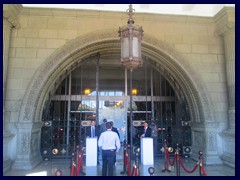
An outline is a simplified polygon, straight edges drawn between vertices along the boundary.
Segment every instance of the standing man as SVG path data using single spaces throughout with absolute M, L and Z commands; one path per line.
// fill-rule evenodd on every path
M 103 119 L 103 122 L 100 126 L 100 135 L 103 131 L 104 133 L 107 129 L 106 130 L 106 125 L 107 119 Z
M 114 127 L 114 125 L 113 121 L 111 121 L 112 125 L 112 131 L 117 133 L 117 134 L 120 140 L 120 135 L 116 127 Z M 116 162 L 116 157 L 115 155 L 114 165 Z
M 96 125 L 96 121 L 95 120 L 91 120 L 91 126 L 88 126 L 86 129 L 86 136 L 89 137 L 94 138 L 95 137 L 99 138 L 99 126 Z
M 148 121 L 146 121 L 145 120 L 144 125 L 141 129 L 139 135 L 140 138 L 149 137 L 151 137 L 152 131 L 150 127 L 148 125 Z
M 86 127 L 86 137 L 96 138 L 95 137 L 98 139 L 100 135 L 100 129 L 99 125 L 96 125 L 96 121 L 95 120 L 91 120 L 91 126 Z M 97 146 L 97 164 L 100 164 L 99 159 L 99 149 Z
M 113 121 L 111 121 L 112 125 L 112 131 L 117 133 L 117 134 L 120 140 L 120 135 L 116 127 L 114 127 L 114 125 Z
M 114 162 L 116 155 L 119 151 L 120 147 L 120 140 L 117 134 L 117 133 L 112 131 L 112 124 L 111 122 L 107 122 L 106 125 L 107 131 L 106 131 L 102 133 L 101 134 L 98 141 L 98 145 L 102 150 L 102 158 L 103 162 L 102 167 L 102 176 L 106 176 L 108 173 L 108 176 L 113 176 L 113 170 Z

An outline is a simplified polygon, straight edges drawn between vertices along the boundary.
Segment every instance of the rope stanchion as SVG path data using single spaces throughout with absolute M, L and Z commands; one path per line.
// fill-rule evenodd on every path
M 56 175 L 54 176 L 62 176 L 62 171 L 58 169 L 57 169 L 54 174 Z
M 130 145 L 127 145 L 126 161 L 127 171 L 127 175 L 130 176 L 131 176 L 131 154 L 129 153 L 131 153 L 130 149 Z
M 129 176 L 133 176 L 135 171 L 135 166 L 136 168 L 135 164 L 132 169 L 131 175 Z
M 79 167 L 78 169 L 79 165 L 79 146 L 76 146 L 76 161 L 75 159 L 76 165 L 76 176 L 79 176 L 80 172 L 79 171 Z
M 169 166 L 174 166 L 174 165 L 176 158 L 176 153 L 174 154 L 174 158 L 172 163 L 170 160 L 170 156 L 168 152 L 168 148 L 166 151 L 168 163 L 171 165 Z
M 70 169 L 70 176 L 75 176 L 75 169 L 76 165 L 74 159 L 75 154 L 73 153 L 72 152 L 72 157 Z
M 84 147 L 81 149 L 80 162 L 80 171 L 79 169 L 80 174 L 85 175 L 87 174 L 84 172 L 83 171 L 83 157 L 85 152 L 85 148 Z
M 80 155 L 79 154 L 78 159 L 77 170 L 77 174 L 75 175 L 79 176 L 82 170 L 82 156 Z
M 140 176 L 139 167 L 136 167 L 135 170 L 135 176 Z
M 136 175 L 134 176 L 139 176 L 139 170 L 136 165 L 133 165 L 132 171 L 130 175 L 131 176 Z
M 139 176 L 140 172 L 139 174 L 139 162 L 140 148 L 135 148 L 134 153 L 135 151 L 135 163 L 136 167 L 135 172 L 135 176 Z
M 168 164 L 167 155 L 168 151 L 166 143 L 166 138 L 164 141 L 164 170 L 163 168 L 162 172 L 168 171 L 166 172 L 171 172 L 168 168 Z
M 203 152 L 201 151 L 199 151 L 199 175 L 201 176 L 205 175 L 203 176 L 207 176 L 207 175 L 203 166 L 204 162 L 203 164 Z
M 132 175 L 139 176 L 140 176 L 139 167 L 139 156 L 140 148 L 136 148 L 135 150 L 134 148 L 135 156 L 136 156 L 135 163 L 133 166 L 132 171 L 131 170 L 131 164 L 130 166 L 131 162 L 131 158 L 129 163 L 128 161 L 128 176 L 134 176 Z M 128 156 L 127 157 L 128 159 Z
M 206 172 L 203 166 L 200 164 L 200 167 L 202 172 L 204 176 L 207 176 Z
M 176 158 L 176 175 L 179 176 L 180 176 L 180 156 L 178 144 L 177 143 L 177 147 L 175 155 L 177 156 L 175 156 Z
M 155 167 L 150 167 L 149 166 L 148 171 L 150 175 L 150 176 L 154 176 L 155 169 L 153 168 Z
M 131 176 L 131 159 L 129 162 L 129 158 L 130 159 L 128 155 L 127 156 L 127 170 L 128 176 Z
M 71 169 L 70 176 L 75 176 L 76 165 L 74 161 L 72 163 Z
M 126 147 L 126 140 L 124 140 L 123 144 L 124 148 L 123 155 L 123 171 L 119 173 L 121 174 L 125 174 L 126 172 L 126 165 L 127 167 L 126 156 L 127 152 Z

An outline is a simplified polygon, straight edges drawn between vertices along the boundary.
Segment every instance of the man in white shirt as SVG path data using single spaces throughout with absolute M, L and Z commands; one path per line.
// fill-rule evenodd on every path
M 107 131 L 106 131 L 102 133 L 101 134 L 98 141 L 98 145 L 102 150 L 102 162 L 103 160 L 102 169 L 102 175 L 105 176 L 108 174 L 108 176 L 113 176 L 113 171 L 114 161 L 117 153 L 118 153 L 121 146 L 120 145 L 120 140 L 117 134 L 117 133 L 112 131 L 112 124 L 111 122 L 107 122 L 106 125 Z

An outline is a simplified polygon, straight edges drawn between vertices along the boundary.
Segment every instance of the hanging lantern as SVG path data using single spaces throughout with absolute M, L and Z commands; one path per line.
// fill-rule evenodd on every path
M 143 32 L 143 31 L 142 27 L 137 26 L 133 26 L 134 22 L 133 18 L 132 17 L 135 11 L 132 7 L 131 3 L 128 10 L 127 8 L 127 10 L 129 17 L 127 26 L 119 27 L 119 34 L 121 42 L 121 64 L 125 67 L 129 69 L 134 69 L 142 66 L 143 62 L 141 54 L 141 43 Z

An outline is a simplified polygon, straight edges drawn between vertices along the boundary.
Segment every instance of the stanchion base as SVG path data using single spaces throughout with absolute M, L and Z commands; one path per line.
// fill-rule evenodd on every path
M 86 175 L 86 173 L 85 172 L 81 172 L 81 175 Z
M 162 172 L 168 171 L 166 172 L 172 172 L 168 169 L 163 169 Z

